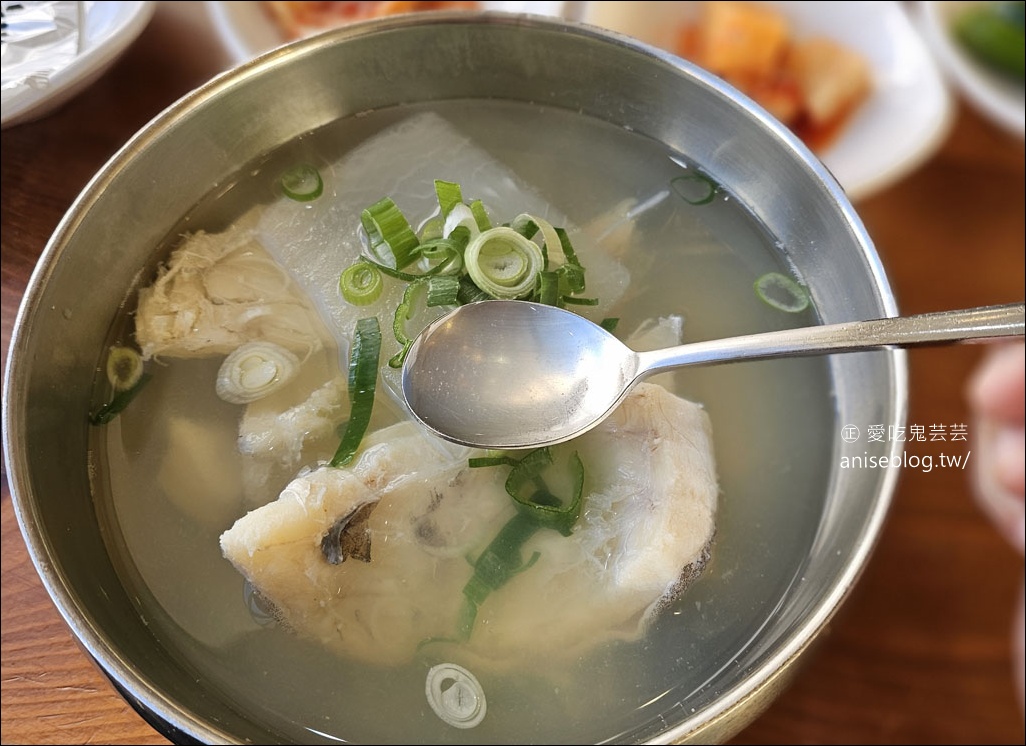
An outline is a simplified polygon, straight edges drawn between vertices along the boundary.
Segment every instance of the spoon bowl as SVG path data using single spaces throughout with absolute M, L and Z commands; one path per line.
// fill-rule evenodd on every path
M 635 352 L 598 324 L 565 309 L 524 301 L 491 300 L 461 306 L 426 327 L 413 344 L 402 367 L 401 386 L 407 405 L 419 422 L 444 439 L 467 446 L 495 449 L 524 449 L 556 444 L 573 438 L 600 424 L 623 400 L 635 384 L 650 375 L 683 366 L 875 349 L 891 346 L 904 347 L 1024 335 L 1024 307 L 1023 303 L 783 330 L 688 344 L 647 352 Z

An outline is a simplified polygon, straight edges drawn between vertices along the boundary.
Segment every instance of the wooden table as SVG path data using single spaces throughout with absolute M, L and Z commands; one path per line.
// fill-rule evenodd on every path
M 1003 543 L 972 502 L 965 471 L 904 472 L 891 514 L 870 565 L 793 685 L 735 740 L 748 743 L 1024 743 L 1023 717 L 1016 703 L 1011 668 L 1011 617 L 1023 580 L 1023 559 Z M 33 266 L 58 221 L 90 177 L 136 131 L 169 104 L 229 64 L 196 4 L 162 3 L 150 25 L 114 68 L 83 94 L 46 119 L 2 132 L 2 333 L 5 364 L 15 314 Z M 1003 134 L 963 107 L 949 139 L 928 163 L 897 185 L 857 205 L 876 244 L 905 314 L 1018 300 L 1024 297 L 1024 142 Z M 28 557 L 14 517 L 5 466 L 2 493 L 2 742 L 166 744 L 115 692 L 74 641 L 45 592 Z M 910 423 L 967 422 L 962 385 L 983 351 L 978 345 L 912 351 Z

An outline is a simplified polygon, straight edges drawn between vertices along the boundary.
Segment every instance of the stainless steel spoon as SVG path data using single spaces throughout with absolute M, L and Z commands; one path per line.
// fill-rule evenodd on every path
M 1024 336 L 1024 303 L 792 329 L 694 343 L 648 352 L 633 351 L 600 326 L 568 310 L 524 301 L 485 301 L 462 306 L 429 325 L 416 339 L 404 363 L 401 380 L 404 397 L 415 417 L 443 439 L 464 445 L 496 449 L 524 449 L 563 442 L 586 432 L 607 417 L 640 379 L 659 372 L 690 365 L 854 351 L 892 346 L 928 345 L 994 337 Z

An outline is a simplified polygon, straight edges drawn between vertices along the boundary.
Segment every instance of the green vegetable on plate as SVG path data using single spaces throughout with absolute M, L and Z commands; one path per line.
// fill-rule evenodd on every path
M 990 2 L 975 4 L 958 15 L 952 29 L 956 38 L 975 59 L 992 70 L 1023 82 L 1026 75 L 1026 32 L 1024 28 L 1024 2 Z

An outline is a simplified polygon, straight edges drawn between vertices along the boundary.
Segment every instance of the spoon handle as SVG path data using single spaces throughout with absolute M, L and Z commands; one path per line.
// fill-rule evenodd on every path
M 637 376 L 641 377 L 664 370 L 691 365 L 781 357 L 804 356 L 898 346 L 935 345 L 977 339 L 1018 336 L 1024 336 L 1024 303 L 963 309 L 903 317 L 897 317 L 781 330 L 744 336 L 698 342 L 659 350 L 636 353 L 638 360 Z

